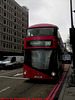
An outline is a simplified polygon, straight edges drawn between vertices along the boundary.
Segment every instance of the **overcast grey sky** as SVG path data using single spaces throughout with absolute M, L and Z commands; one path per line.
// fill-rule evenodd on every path
M 29 26 L 34 25 L 32 24 L 43 23 L 48 23 L 56 25 L 59 27 L 59 30 L 63 40 L 66 41 L 69 36 L 69 27 L 71 27 L 70 22 L 70 0 L 14 0 L 22 6 L 26 6 L 29 10 Z M 75 9 L 75 0 L 73 0 L 73 9 Z M 74 20 L 75 18 L 75 14 L 73 14 L 74 16 Z M 74 21 L 75 23 L 75 20 Z

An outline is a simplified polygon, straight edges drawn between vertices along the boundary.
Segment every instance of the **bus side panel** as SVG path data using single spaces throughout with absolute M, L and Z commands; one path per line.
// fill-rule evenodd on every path
M 40 72 L 25 65 L 23 67 L 23 77 L 25 78 L 38 79 L 57 79 L 50 76 Z

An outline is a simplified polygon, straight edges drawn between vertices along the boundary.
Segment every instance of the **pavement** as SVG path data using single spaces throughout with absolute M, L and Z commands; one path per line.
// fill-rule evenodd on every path
M 75 100 L 75 87 L 69 86 L 68 81 L 68 77 L 71 73 L 72 72 L 72 68 L 70 66 L 70 68 L 64 81 L 64 83 L 61 93 L 60 91 L 59 99 L 57 100 Z

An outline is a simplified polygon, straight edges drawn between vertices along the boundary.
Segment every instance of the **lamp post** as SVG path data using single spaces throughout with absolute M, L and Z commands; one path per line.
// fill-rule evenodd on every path
M 70 8 L 71 18 L 71 22 L 70 35 L 70 42 L 72 46 L 73 56 L 73 73 L 71 75 L 70 79 L 71 87 L 72 85 L 75 86 L 75 29 L 73 23 L 73 14 L 71 13 L 75 12 L 75 9 L 73 12 L 72 7 L 72 0 L 70 0 Z
M 72 46 L 73 54 L 73 67 L 75 70 L 75 29 L 73 23 L 73 15 L 72 4 L 72 0 L 70 0 L 70 8 L 71 18 L 71 22 L 70 35 L 70 42 Z M 75 13 L 75 10 L 74 11 Z
M 70 0 L 70 7 L 71 19 L 71 28 L 74 28 L 73 21 L 73 16 L 72 11 L 73 13 L 72 8 L 72 0 Z

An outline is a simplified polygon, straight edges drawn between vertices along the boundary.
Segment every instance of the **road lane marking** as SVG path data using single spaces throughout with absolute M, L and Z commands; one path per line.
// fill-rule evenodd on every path
M 5 91 L 11 87 L 7 87 L 3 89 L 0 91 L 0 93 Z
M 19 76 L 23 75 L 23 73 L 19 73 L 14 75 L 12 76 Z
M 1 72 L 5 72 L 5 70 L 1 70 Z
M 16 69 L 14 70 L 5 70 L 3 74 L 2 72 L 0 75 L 10 74 L 10 73 L 18 71 Z M 8 73 L 8 71 L 9 71 L 9 72 Z M 22 72 L 22 71 L 21 70 L 21 72 Z
M 30 78 L 26 78 L 14 77 L 2 76 L 0 76 L 0 78 L 4 78 L 11 79 L 17 79 L 28 80 Z

